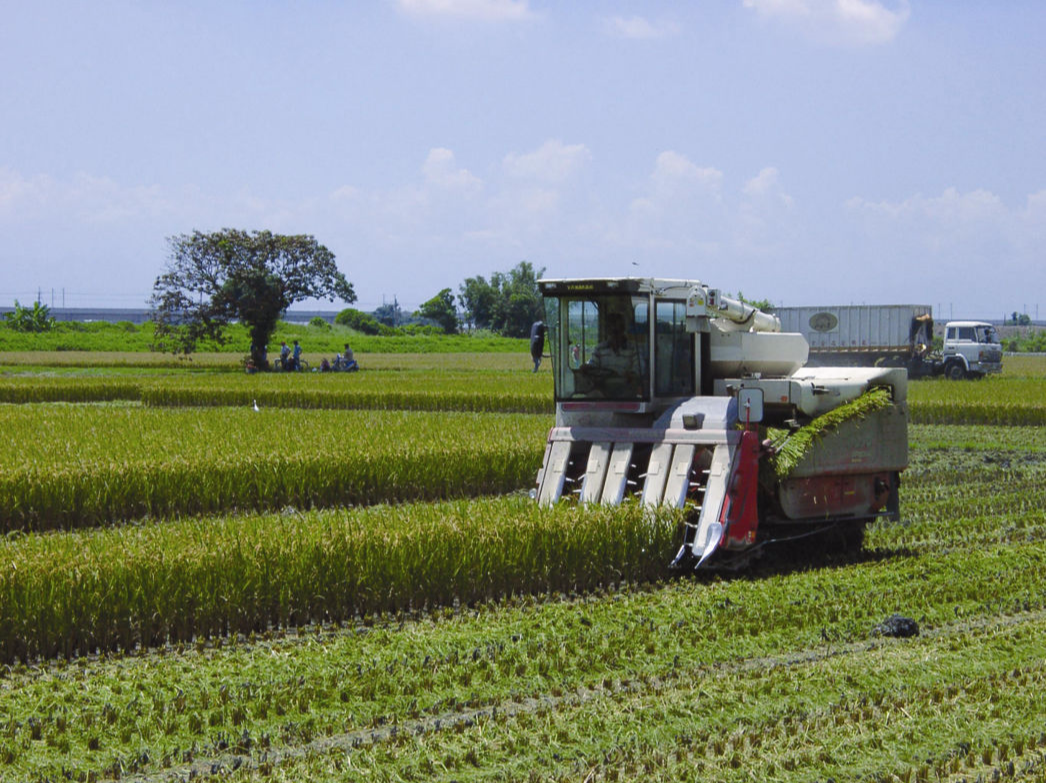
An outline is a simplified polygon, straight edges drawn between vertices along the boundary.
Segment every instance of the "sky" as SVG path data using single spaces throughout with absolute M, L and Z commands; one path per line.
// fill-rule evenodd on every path
M 1017 310 L 1046 320 L 1046 4 L 1038 0 L 707 0 L 703 2 L 608 0 L 93 0 L 0 0 L 0 305 L 40 300 L 53 306 L 143 307 L 170 258 L 170 237 L 225 228 L 311 235 L 332 251 L 366 311 L 396 300 L 408 312 L 444 289 L 528 262 L 549 277 L 640 276 L 686 278 L 777 305 L 930 304 L 938 318 L 1000 318 Z M 323 302 L 303 304 L 333 310 L 345 304 Z

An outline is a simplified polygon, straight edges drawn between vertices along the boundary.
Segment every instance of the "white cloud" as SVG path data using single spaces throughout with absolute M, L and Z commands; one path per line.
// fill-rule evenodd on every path
M 503 167 L 507 174 L 513 177 L 541 181 L 548 183 L 562 183 L 571 178 L 590 161 L 592 155 L 584 144 L 564 145 L 560 140 L 549 140 L 533 152 L 522 154 L 511 153 L 504 158 Z
M 743 193 L 748 196 L 761 197 L 766 195 L 777 187 L 779 182 L 779 178 L 778 169 L 771 167 L 762 169 L 759 174 L 747 182 L 743 188 Z
M 722 183 L 723 176 L 721 171 L 710 167 L 699 167 L 681 154 L 674 151 L 667 151 L 659 154 L 651 178 L 654 193 L 663 198 L 673 197 L 688 193 L 703 193 L 718 196 Z
M 778 20 L 798 28 L 813 39 L 835 45 L 876 45 L 889 43 L 897 37 L 910 15 L 908 0 L 897 0 L 896 8 L 890 9 L 878 0 L 743 0 L 744 7 L 753 9 L 759 17 L 768 20 Z
M 67 180 L 57 180 L 46 175 L 27 177 L 9 169 L 0 169 L 0 219 L 24 220 L 59 214 L 74 218 L 84 223 L 113 223 L 128 218 L 148 217 L 171 213 L 175 208 L 175 202 L 157 186 L 141 185 L 125 186 L 108 178 L 79 173 Z
M 846 206 L 853 211 L 901 222 L 922 222 L 956 229 L 976 223 L 995 222 L 1005 218 L 1007 211 L 1000 198 L 994 194 L 981 189 L 962 194 L 955 188 L 948 188 L 938 197 L 925 197 L 919 194 L 898 202 L 883 201 L 872 202 L 859 198 L 850 199 Z
M 666 259 L 676 253 L 691 258 L 697 255 L 710 255 L 722 244 L 727 231 L 728 216 L 722 197 L 723 173 L 716 168 L 698 166 L 681 153 L 672 150 L 659 153 L 642 192 L 628 204 L 626 213 L 619 218 L 612 216 L 607 219 L 603 238 L 610 253 L 630 252 L 645 257 Z
M 534 17 L 527 0 L 396 0 L 397 5 L 402 11 L 410 16 L 436 18 L 442 17 L 491 22 L 503 22 L 524 21 Z
M 355 202 L 359 200 L 362 194 L 358 188 L 350 185 L 344 185 L 331 192 L 329 198 L 335 202 Z
M 626 39 L 649 40 L 668 37 L 679 33 L 680 29 L 678 24 L 670 21 L 652 21 L 640 16 L 624 17 L 616 16 L 604 20 L 604 29 L 610 35 Z
M 746 182 L 741 192 L 748 200 L 750 204 L 757 201 L 773 204 L 787 209 L 793 205 L 793 198 L 783 190 L 778 169 L 774 167 L 765 167 L 756 176 Z
M 913 291 L 924 291 L 944 302 L 1004 301 L 1019 291 L 1040 292 L 1046 285 L 1046 267 L 1043 263 L 1043 241 L 1046 237 L 1046 193 L 1039 191 L 1028 196 L 1023 208 L 1009 208 L 997 194 L 981 189 L 964 192 L 949 187 L 939 195 L 929 197 L 918 194 L 899 201 L 874 201 L 854 197 L 846 203 L 846 215 L 854 221 L 845 228 L 866 257 L 880 256 L 881 262 L 888 260 L 897 274 L 901 274 Z
M 466 192 L 474 192 L 482 189 L 482 181 L 464 168 L 457 168 L 454 154 L 451 150 L 444 148 L 432 148 L 422 168 L 427 183 L 441 188 Z
M 794 217 L 792 211 L 794 200 L 783 188 L 779 171 L 776 167 L 766 167 L 745 183 L 741 190 L 742 198 L 738 213 L 739 223 L 732 242 L 738 251 L 747 256 L 780 257 L 789 243 L 795 239 Z

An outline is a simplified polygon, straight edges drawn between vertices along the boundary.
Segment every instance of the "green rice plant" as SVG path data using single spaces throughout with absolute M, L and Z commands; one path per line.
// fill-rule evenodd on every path
M 106 379 L 58 377 L 45 377 L 0 378 L 0 403 L 78 402 L 108 402 L 117 400 L 136 401 L 140 399 L 141 393 L 139 383 L 133 380 L 112 378 Z
M 1044 606 L 1043 546 L 1024 551 L 999 548 L 920 555 L 751 579 L 692 581 L 535 601 L 520 591 L 497 605 L 478 604 L 475 609 L 371 615 L 345 629 L 318 626 L 283 640 L 269 630 L 244 640 L 116 657 L 105 656 L 9 670 L 0 719 L 19 739 L 35 730 L 52 741 L 27 743 L 16 769 L 45 775 L 51 764 L 88 770 L 148 750 L 147 773 L 159 773 L 166 755 L 191 746 L 202 759 L 222 755 L 221 737 L 271 738 L 239 752 L 259 762 L 263 751 L 289 779 L 303 774 L 299 761 L 326 757 L 312 742 L 364 753 L 355 736 L 391 753 L 374 759 L 376 775 L 409 749 L 384 727 L 398 726 L 406 739 L 419 727 L 444 757 L 459 742 L 497 734 L 505 752 L 543 753 L 551 741 L 568 762 L 583 757 L 600 763 L 668 764 L 678 748 L 691 748 L 685 758 L 721 766 L 731 776 L 733 753 L 747 750 L 750 764 L 788 764 L 799 780 L 816 768 L 843 778 L 903 769 L 931 758 L 945 763 L 960 743 L 979 749 L 1039 732 L 1044 621 L 1040 610 L 1012 617 L 980 614 L 975 622 L 955 621 L 953 605 L 1021 585 Z M 59 561 L 54 573 L 85 572 L 82 591 L 94 593 L 92 562 L 113 546 L 116 560 L 135 559 L 134 547 L 121 541 L 83 541 L 118 531 L 91 531 L 59 546 L 86 554 L 79 560 L 64 559 L 59 551 L 36 552 L 36 562 Z M 924 635 L 909 641 L 869 639 L 871 625 L 900 606 L 918 614 Z M 234 547 L 192 530 L 202 555 L 219 549 L 213 566 L 245 559 Z M 243 592 L 216 579 L 203 577 L 208 590 L 197 607 L 241 600 Z M 140 549 L 151 549 L 151 565 L 139 574 L 168 569 L 165 541 L 144 530 Z M 240 546 L 255 563 L 270 542 L 248 538 Z M 27 558 L 0 568 L 0 574 L 34 569 Z M 26 539 L 13 544 L 26 552 L 54 544 Z M 494 509 L 494 520 L 516 523 L 511 507 Z M 557 508 L 576 525 L 588 525 L 588 516 Z M 571 532 L 554 527 L 548 532 L 572 546 Z M 465 524 L 482 509 L 470 508 L 454 526 Z M 500 770 L 508 757 L 493 756 L 488 762 Z M 72 748 L 53 752 L 62 737 Z M 63 723 L 62 708 L 78 718 Z M 184 601 L 189 589 L 172 584 Z
M 187 356 L 152 352 L 144 349 L 140 351 L 126 350 L 55 350 L 0 350 L 0 367 L 19 368 L 135 368 L 188 369 L 206 368 L 230 371 L 243 371 L 242 355 L 237 353 L 200 352 Z
M 426 371 L 383 372 L 312 374 L 303 378 L 295 373 L 228 376 L 162 378 L 142 385 L 141 398 L 145 404 L 156 407 L 252 405 L 255 400 L 259 406 L 334 409 L 381 409 L 489 411 L 554 413 L 551 389 L 547 376 L 536 377 L 534 373 Z
M 417 413 L 397 411 L 316 411 L 238 408 L 162 409 L 123 407 L 26 405 L 0 407 L 0 425 L 8 436 L 0 451 L 6 469 L 0 476 L 0 530 L 71 528 L 113 523 L 123 520 L 244 509 L 303 508 L 496 494 L 522 489 L 534 483 L 550 421 L 547 417 L 516 414 Z
M 1004 357 L 1001 377 L 1005 379 L 1014 378 L 1046 378 L 1046 355 L 1019 355 L 1009 354 Z
M 157 407 L 262 405 L 266 406 L 339 409 L 364 408 L 394 408 L 424 410 L 482 410 L 550 413 L 553 409 L 550 374 L 529 372 L 520 356 L 500 354 L 435 354 L 425 357 L 370 357 L 376 365 L 358 373 L 266 373 L 220 372 L 220 365 L 204 365 L 188 371 L 142 364 L 113 367 L 79 367 L 69 364 L 48 368 L 22 364 L 16 374 L 0 375 L 0 402 L 20 403 L 53 401 L 98 402 L 117 399 L 140 400 Z
M 1046 423 L 1046 404 L 1013 402 L 1004 400 L 993 401 L 953 400 L 914 401 L 910 406 L 911 422 L 921 424 L 985 425 L 1002 426 L 1041 426 Z
M 1046 385 L 1040 377 L 991 377 L 975 382 L 956 383 L 941 379 L 911 383 L 908 392 L 911 420 L 915 424 L 977 424 L 1001 426 L 1041 426 L 1046 420 Z
M 515 593 L 586 590 L 624 580 L 646 580 L 660 574 L 671 553 L 677 525 L 673 516 L 652 517 L 636 506 L 628 509 L 562 507 L 550 510 L 519 498 L 286 515 L 210 518 L 10 541 L 0 548 L 0 661 L 154 645 L 193 638 L 349 619 L 360 614 L 480 601 Z
M 975 425 L 923 425 L 911 424 L 908 429 L 910 447 L 913 451 L 926 453 L 944 450 L 958 450 L 967 452 L 1008 451 L 1024 454 L 1046 451 L 1046 428 L 1013 426 L 1001 431 L 996 427 Z

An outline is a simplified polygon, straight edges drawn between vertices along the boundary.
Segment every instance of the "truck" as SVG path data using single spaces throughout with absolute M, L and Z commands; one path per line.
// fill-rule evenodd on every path
M 802 334 L 782 332 L 779 320 L 696 280 L 624 277 L 540 280 L 554 384 L 556 420 L 550 431 L 533 495 L 538 503 L 639 504 L 652 511 L 662 507 L 680 509 L 684 521 L 682 543 L 670 565 L 677 570 L 742 567 L 771 543 L 789 539 L 831 541 L 849 548 L 861 547 L 866 524 L 879 517 L 898 518 L 900 477 L 908 462 L 906 370 L 892 367 L 807 367 L 809 347 Z
M 860 305 L 781 307 L 773 311 L 781 321 L 783 329 L 803 334 L 810 347 L 809 365 L 814 366 L 843 365 L 905 367 L 912 378 L 944 375 L 950 379 L 979 378 L 1002 370 L 1002 350 L 995 328 L 984 321 L 950 321 L 945 324 L 942 349 L 934 351 L 934 321 L 930 305 Z

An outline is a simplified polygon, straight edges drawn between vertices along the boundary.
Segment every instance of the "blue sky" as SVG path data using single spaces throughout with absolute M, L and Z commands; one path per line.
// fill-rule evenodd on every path
M 635 274 L 695 278 L 716 287 L 781 304 L 927 303 L 942 317 L 1000 317 L 1017 309 L 1046 320 L 1046 3 L 1033 0 L 983 4 L 958 0 L 711 0 L 707 2 L 490 0 L 386 0 L 54 2 L 7 3 L 0 42 L 0 302 L 42 300 L 66 305 L 141 306 L 167 261 L 167 236 L 229 227 L 311 234 L 333 251 L 366 310 L 396 298 L 407 310 L 469 276 L 506 271 L 524 259 L 553 277 Z

